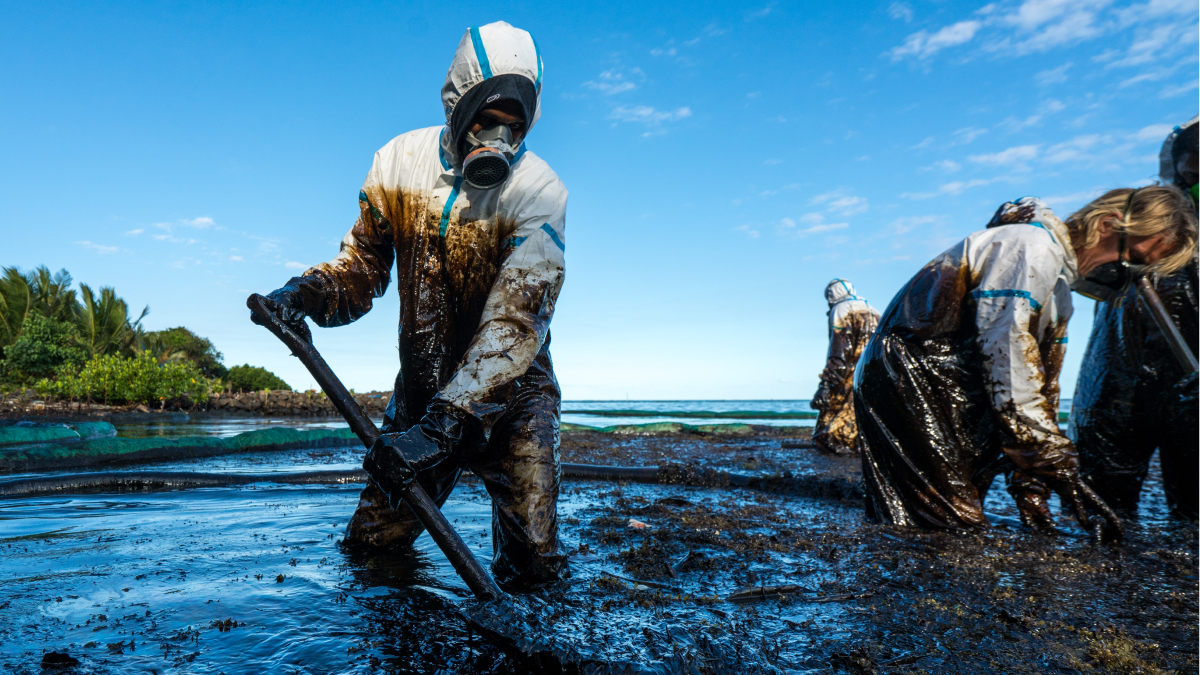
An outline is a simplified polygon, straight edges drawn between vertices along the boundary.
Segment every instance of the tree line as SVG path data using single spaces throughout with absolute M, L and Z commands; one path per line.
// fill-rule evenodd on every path
M 150 309 L 146 306 L 134 319 L 126 302 L 110 287 L 95 289 L 82 282 L 75 291 L 73 279 L 65 269 L 53 273 L 44 265 L 26 273 L 15 267 L 0 268 L 0 385 L 4 390 L 33 388 L 42 396 L 110 404 L 133 403 L 169 405 L 205 403 L 215 391 L 291 390 L 284 381 L 265 369 L 247 364 L 226 368 L 222 353 L 208 340 L 183 327 L 148 332 L 142 324 Z

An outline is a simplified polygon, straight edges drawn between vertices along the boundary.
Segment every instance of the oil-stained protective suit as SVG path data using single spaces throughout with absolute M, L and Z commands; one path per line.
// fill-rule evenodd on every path
M 862 439 L 868 516 L 885 523 L 941 528 L 983 527 L 982 499 L 996 473 L 1011 472 L 1009 486 L 1024 515 L 1050 516 L 1044 502 L 1051 489 L 1077 478 L 1077 453 L 1057 426 L 1058 376 L 1065 353 L 1067 325 L 1072 309 L 1070 284 L 1077 278 L 1076 258 L 1065 226 L 1041 200 L 1029 197 L 1002 205 L 985 230 L 973 233 L 923 267 L 892 300 L 859 363 L 854 383 L 857 418 Z
M 842 279 L 835 279 L 827 285 L 825 296 L 828 303 L 829 343 L 826 366 L 821 374 L 819 387 L 811 402 L 819 411 L 813 435 L 814 442 L 820 449 L 837 454 L 847 454 L 859 451 L 858 434 L 853 402 L 853 381 L 856 365 L 879 321 L 880 316 L 877 310 L 855 295 L 852 283 Z
M 312 267 L 301 278 L 306 313 L 320 326 L 341 326 L 360 318 L 386 290 L 394 262 L 400 296 L 399 354 L 400 367 L 381 431 L 402 432 L 426 418 L 449 415 L 467 420 L 467 432 L 448 459 L 419 473 L 417 479 L 440 506 L 446 500 L 465 467 L 481 479 L 493 502 L 493 571 L 499 581 L 536 582 L 563 577 L 567 562 L 558 549 L 557 519 L 561 394 L 551 363 L 549 325 L 564 278 L 566 189 L 544 160 L 520 145 L 508 180 L 498 188 L 480 191 L 463 182 L 461 136 L 477 112 L 499 95 L 475 96 L 472 89 L 537 91 L 527 129 L 539 118 L 543 62 L 531 34 L 502 22 L 469 29 L 457 49 L 441 94 L 448 125 L 417 130 L 398 136 L 379 150 L 359 194 L 360 215 L 332 261 Z M 405 504 L 392 510 L 384 493 L 372 483 L 365 489 L 346 533 L 346 543 L 382 547 L 412 543 L 422 528 Z
M 1200 481 L 1200 462 L 1198 458 L 1200 431 L 1197 416 L 1197 381 L 1178 364 L 1135 287 L 1131 287 L 1115 302 L 1097 302 L 1092 330 L 1072 402 L 1069 433 L 1079 452 L 1081 473 L 1104 500 L 1117 509 L 1135 511 L 1153 452 L 1159 450 L 1165 495 L 1170 509 L 1175 514 L 1196 520 Z M 1197 260 L 1167 278 L 1149 278 L 1194 354 L 1197 349 L 1197 336 L 1200 329 Z M 1174 142 L 1185 129 L 1197 126 L 1195 117 L 1188 124 L 1174 130 L 1163 145 L 1160 177 L 1163 183 L 1191 188 L 1178 180 L 1175 169 L 1178 152 Z

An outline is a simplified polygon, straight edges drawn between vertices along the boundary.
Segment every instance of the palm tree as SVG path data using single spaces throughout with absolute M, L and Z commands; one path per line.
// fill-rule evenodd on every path
M 70 288 L 74 280 L 65 268 L 53 275 L 45 265 L 24 276 L 32 291 L 34 309 L 44 317 L 57 320 L 70 321 L 75 317 L 79 303 L 75 291 Z
M 148 305 L 134 322 L 130 320 L 127 304 L 115 294 L 115 290 L 110 287 L 102 287 L 98 297 L 87 284 L 80 284 L 80 303 L 76 316 L 76 321 L 83 339 L 84 347 L 91 356 L 106 354 L 118 354 L 131 355 L 142 347 L 142 321 L 149 311 Z
M 159 332 L 143 332 L 141 338 L 142 349 L 150 353 L 159 364 L 172 363 L 186 360 L 190 357 L 187 352 L 179 349 L 168 341 L 161 331 Z
M 0 278 L 0 348 L 12 344 L 20 333 L 22 325 L 33 309 L 33 292 L 27 279 L 16 267 L 5 267 Z

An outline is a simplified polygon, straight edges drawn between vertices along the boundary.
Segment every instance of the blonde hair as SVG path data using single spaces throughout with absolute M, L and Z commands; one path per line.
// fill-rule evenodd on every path
M 1193 204 L 1188 196 L 1176 187 L 1164 185 L 1154 185 L 1137 189 L 1125 188 L 1111 190 L 1072 214 L 1065 223 L 1071 235 L 1073 246 L 1082 249 L 1095 247 L 1101 239 L 1100 225 L 1108 220 L 1114 231 L 1132 237 L 1147 237 L 1164 233 L 1167 243 L 1175 245 L 1172 252 L 1152 265 L 1149 271 L 1166 276 L 1184 267 L 1196 253 L 1197 237 L 1197 223 Z

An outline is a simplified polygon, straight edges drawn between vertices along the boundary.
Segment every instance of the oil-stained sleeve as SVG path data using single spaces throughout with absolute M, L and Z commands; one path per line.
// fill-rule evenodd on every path
M 316 280 L 320 292 L 314 295 L 319 306 L 306 308 L 309 315 L 320 327 L 341 326 L 355 321 L 371 309 L 375 298 L 382 296 L 388 286 L 395 253 L 391 220 L 372 200 L 380 202 L 380 154 L 377 153 L 371 170 L 359 194 L 360 214 L 354 225 L 342 239 L 338 255 L 328 262 L 315 266 L 304 273 L 304 277 Z
M 1040 345 L 1030 327 L 1037 324 L 1036 317 L 1050 304 L 1063 262 L 1045 233 L 1036 231 L 993 242 L 980 251 L 971 266 L 979 275 L 979 286 L 971 293 L 977 303 L 976 325 L 983 362 L 984 375 L 994 410 L 1012 437 L 1005 450 L 1018 468 L 1032 475 L 1061 475 L 1076 468 L 1077 458 L 1073 446 L 1057 427 L 1057 413 L 1047 393 L 1055 383 L 1047 388 L 1047 365 L 1042 362 Z M 1051 368 L 1052 377 L 1057 377 L 1057 369 Z
M 832 389 L 838 386 L 847 379 L 847 374 L 852 371 L 853 365 L 850 361 L 854 355 L 858 337 L 854 326 L 832 326 L 826 365 L 820 376 L 821 385 L 827 389 Z
M 435 399 L 436 403 L 453 405 L 479 420 L 486 437 L 508 403 L 507 385 L 525 373 L 533 362 L 546 339 L 555 306 L 565 276 L 565 222 L 567 190 L 551 172 L 536 189 L 530 190 L 515 217 L 517 226 L 512 236 L 516 246 L 504 262 L 486 302 L 479 326 L 459 368 Z

